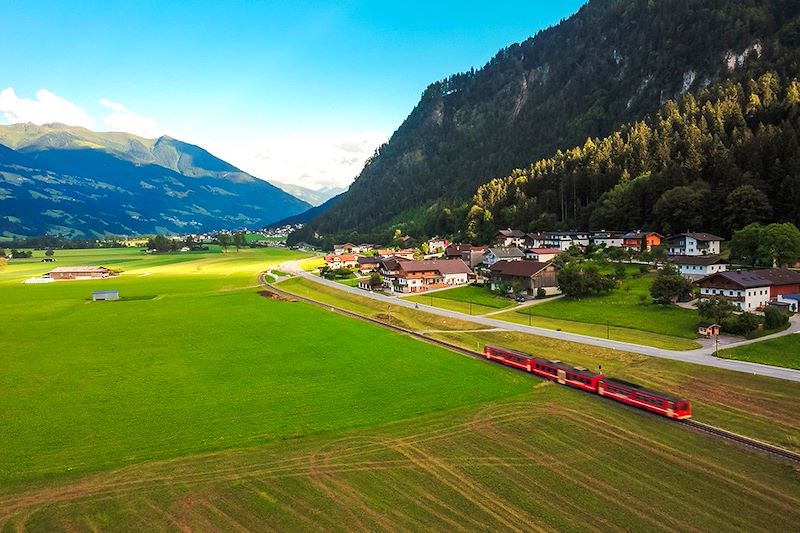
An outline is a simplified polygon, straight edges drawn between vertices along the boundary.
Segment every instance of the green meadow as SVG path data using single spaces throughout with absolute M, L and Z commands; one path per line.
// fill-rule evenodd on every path
M 257 274 L 302 254 L 280 249 L 236 251 L 145 256 L 134 250 L 57 251 L 58 264 L 104 264 L 124 270 L 116 279 L 25 285 L 21 281 L 51 268 L 35 259 L 11 262 L 0 277 L 0 531 L 185 530 L 384 530 L 505 529 L 613 529 L 722 531 L 731 528 L 752 531 L 789 527 L 800 519 L 800 480 L 797 469 L 613 403 L 498 366 L 465 357 L 319 306 L 263 296 Z M 796 385 L 715 370 L 704 385 L 705 369 L 609 351 L 599 355 L 603 363 L 627 376 L 698 397 L 716 390 L 714 398 L 698 403 L 702 417 L 770 415 L 781 432 L 797 426 Z M 391 319 L 466 346 L 490 341 L 525 349 L 538 338 L 498 332 L 467 332 L 474 324 L 397 308 Z M 386 321 L 382 305 L 293 277 L 280 286 Z M 581 345 L 542 344 L 539 351 L 591 367 L 595 349 Z M 128 302 L 90 302 L 91 290 L 116 288 Z
M 726 349 L 718 351 L 720 357 L 789 368 L 800 369 L 800 335 L 792 334 L 772 339 L 756 342 L 733 348 Z
M 696 326 L 700 319 L 696 311 L 674 305 L 666 306 L 653 304 L 648 290 L 655 274 L 647 274 L 634 278 L 635 272 L 629 268 L 627 277 L 620 287 L 605 295 L 574 300 L 562 298 L 497 315 L 498 319 L 541 327 L 675 350 L 687 350 L 698 348 Z
M 405 297 L 404 299 L 437 307 L 467 314 L 479 315 L 494 312 L 514 306 L 515 304 L 512 300 L 495 295 L 490 292 L 485 288 L 470 285 Z

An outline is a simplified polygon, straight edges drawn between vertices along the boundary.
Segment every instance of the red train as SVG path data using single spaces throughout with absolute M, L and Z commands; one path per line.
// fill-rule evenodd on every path
M 691 417 L 691 403 L 684 399 L 644 388 L 638 385 L 592 372 L 584 368 L 570 366 L 559 361 L 554 361 L 503 348 L 487 345 L 484 349 L 484 356 L 488 359 L 544 377 L 565 385 L 584 390 L 663 415 L 675 419 L 687 419 Z

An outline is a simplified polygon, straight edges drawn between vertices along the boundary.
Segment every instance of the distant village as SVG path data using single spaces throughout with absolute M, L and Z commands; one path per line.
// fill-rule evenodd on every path
M 662 268 L 668 264 L 693 285 L 696 296 L 721 296 L 743 311 L 763 310 L 767 305 L 776 305 L 788 312 L 797 312 L 800 299 L 800 273 L 784 268 L 745 269 L 733 266 L 720 255 L 723 238 L 709 233 L 687 232 L 667 237 L 652 231 L 609 232 L 561 231 L 529 233 L 514 229 L 505 229 L 497 232 L 491 244 L 479 246 L 455 243 L 437 237 L 430 239 L 418 248 L 381 249 L 369 244 L 335 244 L 333 252 L 324 257 L 326 272 L 351 271 L 370 278 L 358 283 L 362 289 L 404 293 L 414 293 L 477 282 L 515 297 L 528 299 L 559 294 L 559 255 L 603 249 L 608 257 Z

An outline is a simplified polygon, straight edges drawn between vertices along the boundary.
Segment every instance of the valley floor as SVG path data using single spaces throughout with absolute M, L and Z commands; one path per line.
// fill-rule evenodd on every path
M 124 270 L 120 278 L 26 286 L 20 281 L 49 268 L 36 260 L 13 262 L 0 275 L 0 328 L 0 531 L 165 530 L 516 530 L 591 529 L 704 530 L 789 530 L 800 518 L 800 473 L 785 463 L 695 433 L 654 416 L 417 341 L 409 337 L 305 303 L 264 297 L 257 274 L 298 257 L 282 249 L 146 257 L 130 250 L 58 252 L 59 264 L 113 264 Z M 800 384 L 487 328 L 470 321 L 379 302 L 294 276 L 280 285 L 371 317 L 472 347 L 488 340 L 517 348 L 535 341 L 537 351 L 579 364 L 601 361 L 610 371 L 696 399 L 698 417 L 798 449 Z M 114 287 L 131 301 L 90 302 L 91 290 Z

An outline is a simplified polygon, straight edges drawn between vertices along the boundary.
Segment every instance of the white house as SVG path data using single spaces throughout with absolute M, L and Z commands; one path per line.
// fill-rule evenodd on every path
M 525 258 L 525 254 L 517 247 L 491 247 L 484 252 L 482 261 L 486 266 L 490 266 L 500 260 L 519 261 L 523 260 Z
M 760 276 L 755 271 L 725 271 L 711 275 L 696 282 L 702 296 L 721 296 L 729 300 L 743 311 L 755 310 L 766 305 L 770 299 L 770 288 L 773 283 L 769 280 Z
M 591 244 L 598 246 L 604 245 L 608 248 L 615 247 L 622 247 L 624 241 L 623 234 L 616 232 L 610 232 L 602 231 L 593 233 L 590 238 Z
M 689 279 L 693 280 L 697 280 L 719 272 L 727 271 L 728 263 L 716 256 L 672 256 L 667 260 L 673 264 L 680 274 Z
M 453 259 L 449 260 L 415 261 L 400 261 L 395 264 L 396 271 L 384 275 L 384 285 L 397 292 L 410 293 L 422 292 L 430 289 L 451 286 L 466 285 L 472 272 L 468 266 L 460 259 Z
M 504 230 L 499 230 L 495 237 L 495 243 L 501 247 L 509 247 L 514 246 L 521 247 L 525 245 L 526 233 L 519 230 L 509 228 Z
M 526 258 L 534 261 L 541 262 L 549 262 L 562 252 L 560 249 L 550 248 L 530 248 L 526 249 L 524 253 Z
M 584 247 L 590 245 L 590 236 L 588 232 L 562 232 L 558 231 L 556 232 L 550 232 L 546 233 L 545 237 L 541 242 L 541 247 L 548 248 L 557 248 L 562 251 L 567 251 L 571 246 Z
M 428 253 L 433 254 L 441 254 L 448 247 L 449 243 L 447 239 L 443 239 L 438 237 L 435 237 L 428 240 Z
M 667 238 L 667 253 L 670 255 L 687 255 L 691 256 L 708 255 L 716 255 L 720 253 L 721 242 L 725 239 L 721 237 L 706 233 L 683 233 Z

